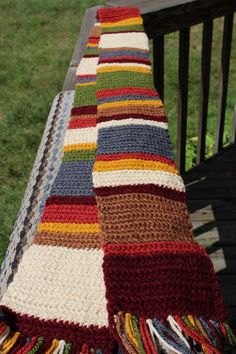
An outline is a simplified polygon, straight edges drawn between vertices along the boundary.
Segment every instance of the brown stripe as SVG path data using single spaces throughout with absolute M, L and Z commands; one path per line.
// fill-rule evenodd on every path
M 155 116 L 163 116 L 165 115 L 164 110 L 162 107 L 157 107 L 153 106 L 149 107 L 148 106 L 142 107 L 143 106 L 136 107 L 132 105 L 133 106 L 129 106 L 113 107 L 105 108 L 98 106 L 99 116 L 107 116 L 123 114 L 143 114 Z
M 192 234 L 192 227 L 187 209 L 186 204 L 172 200 L 169 200 L 162 197 L 143 193 L 136 193 L 132 194 L 116 195 L 104 197 L 97 197 L 97 203 L 99 210 L 100 223 L 101 223 L 104 242 L 119 243 L 145 242 L 168 241 L 179 241 L 194 242 Z
M 75 115 L 70 117 L 70 121 L 76 120 L 79 119 L 86 119 L 95 118 L 96 120 L 97 115 L 95 114 L 82 114 L 80 115 Z
M 34 243 L 43 245 L 58 246 L 73 248 L 97 248 L 101 247 L 102 240 L 101 235 L 101 233 L 92 233 L 76 234 L 64 233 L 44 232 L 38 232 L 35 238 Z

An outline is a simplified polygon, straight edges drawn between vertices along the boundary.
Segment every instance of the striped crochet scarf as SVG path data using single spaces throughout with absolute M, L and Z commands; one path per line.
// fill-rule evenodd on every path
M 90 35 L 85 54 L 78 67 L 75 99 L 68 128 L 64 140 L 64 158 L 45 206 L 41 221 L 33 244 L 25 251 L 17 272 L 1 301 L 0 345 L 2 353 L 57 353 L 108 354 L 120 347 L 123 352 L 135 354 L 174 353 L 222 353 L 225 340 L 233 344 L 235 339 L 225 320 L 226 312 L 212 265 L 204 249 L 194 241 L 191 224 L 186 205 L 185 188 L 174 163 L 166 116 L 161 102 L 153 84 L 147 37 L 143 31 L 142 20 L 138 9 L 132 8 L 98 9 L 97 21 Z

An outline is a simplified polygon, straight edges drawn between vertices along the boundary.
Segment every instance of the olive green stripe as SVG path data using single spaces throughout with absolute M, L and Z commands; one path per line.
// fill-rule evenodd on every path
M 147 73 L 134 72 L 128 71 L 116 71 L 118 72 L 98 73 L 97 76 L 97 89 L 100 90 L 106 88 L 126 87 L 127 85 L 130 87 L 134 87 L 149 88 L 154 89 L 153 79 L 151 74 Z
M 95 84 L 81 87 L 76 87 L 75 94 L 74 103 L 74 107 L 83 106 L 95 105 L 97 104 L 96 97 L 96 82 Z
M 92 53 L 94 55 L 98 55 L 99 53 L 99 48 L 97 47 L 87 47 L 85 53 L 85 54 L 89 55 L 87 54 L 91 55 Z
M 78 151 L 74 150 L 76 151 L 72 151 L 66 152 L 64 154 L 63 161 L 66 162 L 68 162 L 80 160 L 91 160 L 95 159 L 96 155 L 96 150 L 88 150 Z
M 123 26 L 111 27 L 101 28 L 101 33 L 114 32 L 131 31 L 133 30 L 138 31 L 142 31 L 143 33 L 143 29 L 142 25 L 125 25 L 127 26 Z

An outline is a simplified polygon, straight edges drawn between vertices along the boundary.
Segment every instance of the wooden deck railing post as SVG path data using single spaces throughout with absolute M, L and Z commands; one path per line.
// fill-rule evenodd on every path
M 233 122 L 233 130 L 232 143 L 235 144 L 236 144 L 236 100 L 234 106 Z
M 177 164 L 181 174 L 185 171 L 186 144 L 186 138 L 187 118 L 188 96 L 188 83 L 189 61 L 189 50 L 190 28 L 184 28 L 179 31 L 179 59 L 178 80 L 179 90 L 178 113 L 178 123 L 177 146 Z
M 155 87 L 158 92 L 161 99 L 164 103 L 164 36 L 161 36 L 157 38 L 153 38 L 153 69 L 154 83 Z
M 228 81 L 230 61 L 231 48 L 232 36 L 233 20 L 234 14 L 232 13 L 225 16 L 224 23 L 223 39 L 222 43 L 221 66 L 221 83 L 220 87 L 219 106 L 219 111 L 217 124 L 216 141 L 216 152 L 219 152 L 223 145 L 223 138 L 224 128 L 227 97 Z
M 202 162 L 205 158 L 206 131 L 207 129 L 208 104 L 209 98 L 210 76 L 211 56 L 212 42 L 213 22 L 214 21 L 211 20 L 204 22 L 203 26 L 202 41 L 202 46 L 201 69 L 201 80 L 200 103 L 200 112 L 199 119 L 198 136 L 197 159 L 197 163 Z

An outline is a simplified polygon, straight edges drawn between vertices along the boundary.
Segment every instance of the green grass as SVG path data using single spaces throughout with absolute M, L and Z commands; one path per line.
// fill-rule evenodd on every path
M 1 94 L 0 105 L 0 154 L 1 164 L 0 187 L 0 262 L 3 257 L 29 176 L 45 123 L 54 96 L 61 90 L 84 13 L 87 8 L 103 2 L 96 0 L 0 0 L 0 90 Z M 196 147 L 197 124 L 198 118 L 200 76 L 201 26 L 195 26 L 191 32 L 188 133 L 187 167 L 191 167 L 195 162 L 193 154 Z M 176 139 L 178 47 L 177 34 L 166 35 L 165 63 L 165 100 L 166 110 L 169 117 L 170 133 L 174 144 Z M 222 24 L 222 20 L 218 19 L 215 23 L 212 59 L 211 94 L 208 125 L 207 148 L 211 153 L 214 143 L 215 125 L 217 114 L 217 104 L 220 75 L 220 55 Z M 233 104 L 235 97 L 236 67 L 236 47 L 234 43 L 233 49 L 229 87 L 228 104 L 227 108 L 225 142 L 230 138 L 231 134 Z
M 0 262 L 3 257 L 29 176 L 49 110 L 54 96 L 61 90 L 75 44 L 82 19 L 87 8 L 99 4 L 98 0 L 1 0 L 0 5 L 0 90 L 1 93 L 0 106 L 0 159 L 1 163 L 0 188 Z

